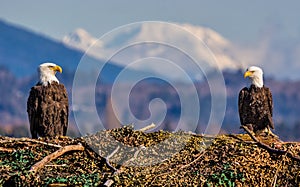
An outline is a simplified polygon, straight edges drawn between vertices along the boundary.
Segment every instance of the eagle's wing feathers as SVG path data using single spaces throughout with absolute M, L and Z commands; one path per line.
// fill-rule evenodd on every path
M 39 100 L 38 102 L 39 98 L 38 96 L 37 98 L 37 94 L 38 90 L 37 91 L 36 87 L 32 87 L 28 98 L 27 105 L 27 109 L 29 120 L 30 125 L 30 129 L 32 136 L 32 138 L 37 138 L 37 131 L 38 129 L 37 124 L 39 124 L 39 117 L 37 116 L 38 110 Z
M 52 131 L 51 129 L 51 134 L 54 136 L 61 136 L 61 135 L 65 136 L 67 131 L 68 123 L 68 115 L 69 111 L 68 100 L 68 96 L 67 91 L 64 85 L 56 83 L 52 83 L 49 87 L 49 95 L 52 95 L 53 98 L 51 102 L 50 100 L 48 101 L 54 104 L 49 108 L 48 109 L 48 113 L 51 115 L 55 116 L 55 120 L 52 120 L 52 122 L 55 127 Z
M 30 130 L 33 138 L 37 138 L 39 136 L 43 137 L 46 136 L 53 137 L 57 136 L 66 135 L 68 124 L 68 115 L 69 111 L 68 100 L 68 96 L 67 91 L 64 85 L 54 82 L 49 85 L 45 86 L 41 85 L 34 86 L 31 90 L 28 98 L 27 105 L 27 109 L 30 126 Z
M 272 94 L 269 88 L 266 89 L 267 94 L 268 104 L 271 116 L 273 116 L 273 101 Z
M 239 94 L 238 105 L 239 114 L 240 118 L 241 125 L 245 125 L 245 123 L 243 115 L 245 113 L 244 108 L 245 108 L 244 106 L 244 102 L 245 98 L 248 93 L 248 88 L 246 87 L 242 89 Z
M 272 94 L 269 88 L 265 88 L 267 102 L 269 111 L 269 115 L 268 117 L 269 123 L 271 128 L 274 129 L 274 123 L 272 118 L 273 116 L 273 101 Z
M 65 136 L 67 132 L 68 122 L 69 109 L 68 100 L 68 96 L 66 88 L 61 84 L 63 86 L 62 88 L 63 92 L 62 90 L 63 93 L 62 94 L 64 98 L 62 102 L 62 104 L 64 108 L 63 107 L 63 112 L 64 114 L 62 118 L 63 118 L 62 121 L 63 121 L 67 121 L 64 123 L 62 122 L 63 126 L 62 129 L 63 127 L 63 135 Z

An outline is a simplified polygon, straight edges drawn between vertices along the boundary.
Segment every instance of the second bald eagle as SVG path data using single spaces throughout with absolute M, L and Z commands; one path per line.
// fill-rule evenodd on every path
M 256 134 L 261 134 L 259 133 L 265 132 L 268 134 L 272 134 L 270 128 L 274 129 L 274 125 L 272 117 L 273 115 L 273 102 L 272 95 L 269 88 L 265 87 L 263 83 L 263 72 L 261 68 L 254 66 L 250 66 L 244 74 L 244 78 L 248 77 L 251 79 L 251 83 L 250 87 L 246 87 L 241 90 L 239 94 L 238 106 L 241 125 L 247 126 L 251 130 Z
M 68 95 L 65 86 L 59 82 L 55 75 L 57 71 L 58 72 L 62 73 L 62 68 L 54 63 L 43 63 L 38 67 L 39 81 L 36 86 L 32 87 L 28 98 L 27 105 L 27 109 L 31 132 L 32 138 L 43 137 L 52 137 L 66 135 L 68 124 L 68 112 L 69 114 Z

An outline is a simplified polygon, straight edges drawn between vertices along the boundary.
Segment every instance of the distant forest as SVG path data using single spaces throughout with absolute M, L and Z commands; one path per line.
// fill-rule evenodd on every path
M 26 110 L 26 102 L 30 88 L 36 83 L 36 77 L 32 76 L 20 79 L 14 76 L 7 68 L 2 66 L 0 69 L 0 125 L 0 134 L 3 135 L 19 137 L 30 136 Z M 300 119 L 299 115 L 300 107 L 300 81 L 280 81 L 270 78 L 266 78 L 265 85 L 269 87 L 273 93 L 274 107 L 275 134 L 278 134 L 281 139 L 293 141 L 300 140 Z M 132 112 L 137 118 L 144 119 L 149 115 L 148 105 L 151 100 L 155 98 L 159 98 L 163 100 L 168 107 L 168 112 L 165 121 L 158 128 L 171 131 L 175 129 L 181 109 L 180 106 L 180 101 L 176 92 L 171 86 L 159 81 L 143 81 L 134 87 L 131 93 L 130 103 Z M 220 133 L 238 133 L 242 132 L 239 128 L 239 120 L 237 106 L 237 98 L 240 89 L 246 86 L 246 82 L 243 78 L 241 71 L 225 71 L 223 73 L 226 85 L 227 97 L 227 105 L 225 117 L 222 125 L 222 129 Z M 210 95 L 208 83 L 204 81 L 195 83 L 199 96 L 201 107 L 200 120 L 198 128 L 196 130 L 197 133 L 202 133 L 209 118 L 210 106 Z M 96 102 L 98 111 L 100 115 L 105 121 L 109 121 L 107 118 L 112 115 L 107 114 L 109 105 L 108 100 L 111 88 L 110 84 L 98 84 L 96 90 Z M 66 69 L 63 76 L 59 77 L 66 86 L 70 97 L 73 78 L 73 73 Z M 70 119 L 70 127 L 68 131 L 68 136 L 80 136 L 71 112 Z M 106 124 L 106 128 L 114 127 L 114 124 Z

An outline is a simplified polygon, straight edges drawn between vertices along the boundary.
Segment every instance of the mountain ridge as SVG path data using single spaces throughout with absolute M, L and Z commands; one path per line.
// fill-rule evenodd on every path
M 194 54 L 202 56 L 204 60 L 208 59 L 205 53 L 211 53 L 202 49 L 201 42 L 205 43 L 217 60 L 218 68 L 222 70 L 227 69 L 245 69 L 251 65 L 257 65 L 262 67 L 267 75 L 282 80 L 300 80 L 300 74 L 296 73 L 300 66 L 297 63 L 300 59 L 299 53 L 300 45 L 298 41 L 286 41 L 279 37 L 280 33 L 270 29 L 261 33 L 257 40 L 248 44 L 235 42 L 230 41 L 213 29 L 186 23 L 161 23 L 150 25 L 154 22 L 144 22 L 146 23 L 129 24 L 107 33 L 100 38 L 96 38 L 90 35 L 97 46 L 85 48 L 79 43 L 73 42 L 67 42 L 65 35 L 63 43 L 68 46 L 76 48 L 81 45 L 81 51 L 92 55 L 96 58 L 103 59 L 110 50 L 114 50 L 117 45 L 123 47 L 124 43 L 119 43 L 109 46 L 110 42 L 115 41 L 114 39 L 129 36 L 130 40 L 125 44 L 128 44 L 149 39 L 172 43 L 177 40 L 180 44 L 186 43 L 191 46 L 188 51 Z M 126 66 L 131 58 L 127 57 L 133 53 L 140 58 L 147 56 L 165 57 L 167 60 L 173 54 L 167 53 L 170 51 L 158 47 L 156 49 L 148 48 L 145 50 L 141 48 L 134 50 L 118 59 L 114 60 L 115 62 Z M 185 36 L 189 33 L 199 38 L 202 41 L 191 41 L 192 36 Z M 193 71 L 188 69 L 189 74 L 193 75 Z M 201 65 L 205 69 L 207 63 Z M 159 69 L 154 71 L 162 74 Z M 177 30 L 172 27 L 180 28 Z M 76 32 L 70 32 L 76 35 Z
M 124 67 L 110 61 L 106 62 L 96 59 L 85 54 L 81 51 L 77 49 L 71 49 L 60 41 L 52 39 L 40 34 L 16 25 L 10 24 L 0 19 L 0 28 L 1 32 L 0 39 L 1 44 L 0 47 L 0 57 L 1 65 L 6 67 L 18 78 L 30 77 L 36 74 L 36 68 L 42 63 L 48 61 L 56 63 L 62 66 L 64 72 L 75 72 L 79 63 L 81 62 L 84 56 L 84 63 L 88 64 L 88 62 L 104 66 L 100 76 L 104 77 L 104 81 L 112 82 L 118 74 Z M 131 71 L 132 74 L 139 74 L 139 72 Z
M 31 86 L 35 85 L 37 81 L 36 68 L 42 61 L 50 60 L 55 62 L 63 67 L 63 74 L 58 77 L 61 82 L 65 84 L 71 97 L 74 75 L 76 68 L 84 53 L 78 50 L 70 49 L 61 42 L 51 40 L 46 37 L 7 23 L 0 21 L 0 27 L 1 31 L 0 40 L 2 45 L 0 45 L 0 88 L 0 113 L 1 125 L 6 124 L 13 125 L 27 124 L 26 101 Z M 290 137 L 297 139 L 297 135 L 293 135 L 298 129 L 300 120 L 298 116 L 298 111 L 300 111 L 300 98 L 298 90 L 300 89 L 300 81 L 283 80 L 271 78 L 267 71 L 265 84 L 272 90 L 274 100 L 274 109 L 275 131 L 279 132 L 281 136 Z M 131 106 L 135 115 L 139 118 L 143 119 L 149 117 L 149 108 L 148 103 L 157 97 L 166 98 L 166 106 L 168 106 L 170 123 L 168 125 L 171 130 L 180 113 L 180 102 L 174 94 L 174 90 L 168 89 L 163 85 L 160 85 L 155 82 L 146 82 L 139 85 L 136 93 L 132 93 Z M 227 107 L 225 117 L 222 128 L 229 132 L 237 132 L 239 123 L 237 108 L 237 95 L 240 89 L 246 85 L 240 70 L 226 70 L 221 73 L 225 79 L 227 98 Z M 116 63 L 109 61 L 105 66 L 101 75 L 103 79 L 96 86 L 96 104 L 100 114 L 105 116 L 105 109 L 113 81 L 124 68 Z M 205 117 L 202 124 L 205 124 L 209 115 L 210 105 L 210 89 L 206 82 L 193 82 L 199 90 L 201 103 L 201 108 L 205 109 L 201 115 Z M 139 73 L 143 75 L 149 73 L 134 70 L 130 70 L 128 75 L 132 75 L 132 78 Z M 86 56 L 91 62 L 104 63 L 91 57 Z M 209 72 L 208 76 L 214 76 L 214 72 Z M 173 71 L 169 70 L 167 74 L 175 74 Z M 140 32 L 138 28 L 135 32 Z M 86 74 L 87 77 L 92 74 Z M 198 131 L 201 132 L 200 126 Z
M 133 62 L 147 58 L 160 58 L 168 60 L 186 71 L 192 79 L 196 79 L 198 72 L 191 66 L 189 69 L 185 63 L 189 63 L 186 55 L 193 59 L 193 63 L 207 72 L 211 71 L 216 68 L 221 70 L 228 69 L 236 69 L 240 68 L 235 60 L 231 58 L 232 49 L 230 41 L 226 39 L 210 28 L 198 27 L 188 24 L 179 25 L 174 23 L 169 24 L 158 22 L 144 22 L 146 23 L 128 25 L 128 28 L 125 26 L 106 34 L 100 38 L 95 38 L 82 28 L 77 29 L 66 36 L 61 40 L 64 44 L 73 48 L 77 49 L 98 59 L 106 59 L 108 56 L 114 58 L 114 62 L 123 66 L 129 66 L 137 70 L 147 70 L 162 75 L 166 74 L 168 67 L 162 61 L 159 68 L 153 67 L 150 62 L 139 65 L 137 64 L 133 67 L 130 66 Z M 124 52 L 125 49 L 130 52 Z M 228 56 L 225 51 L 229 54 Z M 185 53 L 184 55 L 180 53 Z

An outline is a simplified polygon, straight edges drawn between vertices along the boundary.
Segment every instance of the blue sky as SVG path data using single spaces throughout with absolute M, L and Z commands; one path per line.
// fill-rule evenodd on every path
M 93 35 L 99 37 L 104 34 L 117 27 L 127 24 L 139 21 L 166 21 L 182 23 L 189 23 L 197 25 L 210 27 L 232 41 L 239 42 L 251 42 L 255 41 L 263 30 L 271 26 L 280 28 L 282 38 L 300 38 L 300 13 L 299 9 L 300 1 L 280 1 L 268 0 L 262 1 L 258 0 L 250 1 L 231 0 L 227 1 L 222 1 L 212 0 L 208 1 L 194 0 L 190 1 L 174 0 L 159 0 L 145 1 L 139 0 L 123 1 L 111 0 L 107 1 L 95 0 L 81 1 L 83 0 L 54 0 L 50 1 L 30 0 L 23 1 L 9 0 L 1 0 L 0 5 L 0 18 L 13 23 L 24 26 L 37 32 L 59 39 L 75 29 L 80 27 L 85 29 Z

